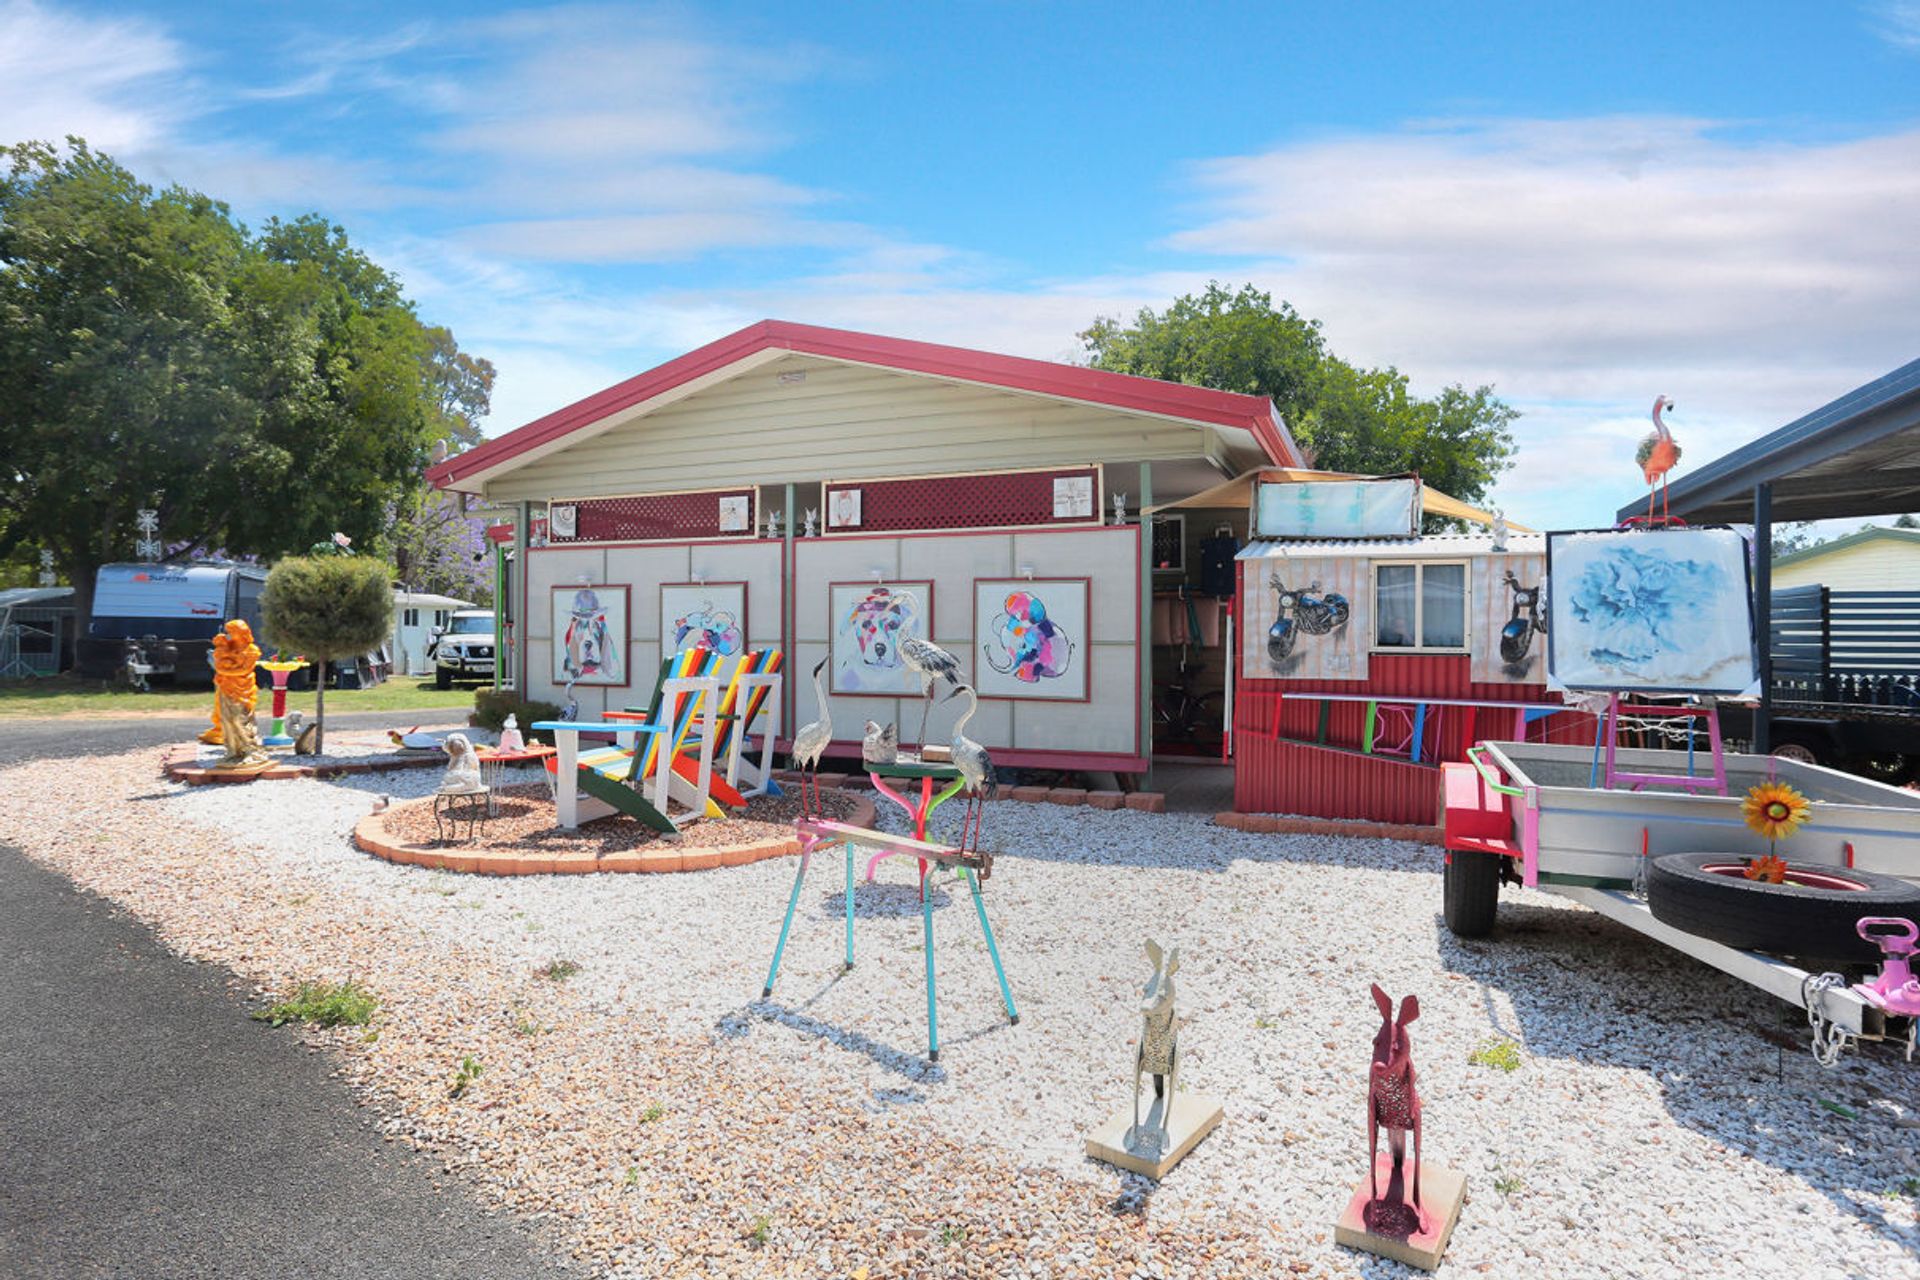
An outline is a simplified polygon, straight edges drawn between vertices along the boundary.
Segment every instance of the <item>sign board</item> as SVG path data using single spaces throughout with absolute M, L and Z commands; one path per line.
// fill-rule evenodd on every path
M 1254 512 L 1254 536 L 1264 538 L 1333 539 L 1340 538 L 1417 537 L 1422 513 L 1420 480 L 1411 477 L 1373 480 L 1312 481 L 1258 484 Z

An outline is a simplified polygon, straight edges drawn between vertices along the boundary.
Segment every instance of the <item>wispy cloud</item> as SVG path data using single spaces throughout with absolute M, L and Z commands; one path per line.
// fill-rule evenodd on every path
M 184 75 L 189 62 L 184 48 L 158 25 L 139 19 L 97 19 L 58 12 L 32 0 L 0 0 L 0 143 L 31 139 L 58 141 L 71 134 L 81 136 L 102 149 L 127 149 L 149 144 L 163 136 L 191 110 L 184 96 L 153 92 L 158 83 Z
M 1897 48 L 1909 52 L 1920 53 L 1920 3 L 1915 0 L 1880 0 L 1868 6 L 1869 27 L 1878 37 Z

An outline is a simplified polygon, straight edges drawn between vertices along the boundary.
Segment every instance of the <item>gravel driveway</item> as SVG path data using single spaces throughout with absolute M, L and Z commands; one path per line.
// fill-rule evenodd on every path
M 1364 1165 L 1364 1067 L 1377 1021 L 1367 983 L 1422 998 L 1413 1033 L 1430 1159 L 1464 1170 L 1471 1192 L 1443 1274 L 1920 1276 L 1913 1068 L 1881 1049 L 1820 1072 L 1782 1006 L 1592 914 L 1540 894 L 1510 893 L 1495 940 L 1463 945 L 1439 925 L 1438 852 L 1412 844 L 1228 832 L 1197 818 L 1003 804 L 990 811 L 987 836 L 1003 850 L 986 897 L 1023 1021 L 1007 1026 L 965 891 L 944 879 L 935 885 L 943 1060 L 925 1065 L 919 914 L 908 867 L 893 861 L 856 894 L 858 966 L 840 975 L 840 869 L 815 865 L 773 1001 L 757 999 L 795 865 L 791 859 L 688 875 L 480 879 L 395 866 L 356 853 L 344 835 L 377 793 L 420 794 L 431 775 L 184 790 L 155 782 L 144 753 L 77 772 L 34 765 L 0 778 L 43 816 L 31 850 L 155 922 L 172 944 L 272 987 L 306 975 L 360 973 L 385 1001 L 377 1042 L 336 1034 L 350 1075 L 404 1132 L 519 1212 L 552 1216 L 583 1257 L 613 1274 L 1256 1274 L 1397 1275 L 1404 1269 L 1333 1247 L 1330 1224 Z M 1126 1177 L 1079 1154 L 1084 1132 L 1128 1098 L 1144 938 L 1180 945 L 1183 1079 L 1226 1102 L 1227 1121 L 1162 1185 Z M 1513 1072 L 1468 1062 L 1476 1050 L 1505 1039 L 1519 1048 Z M 473 1090 L 449 1099 L 447 1077 L 464 1055 L 486 1064 Z M 535 973 L 558 958 L 581 966 L 563 983 Z

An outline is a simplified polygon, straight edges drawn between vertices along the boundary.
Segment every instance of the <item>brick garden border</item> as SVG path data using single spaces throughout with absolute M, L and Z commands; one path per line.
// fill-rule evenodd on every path
M 1399 824 L 1340 819 L 1329 819 L 1295 816 L 1225 812 L 1214 815 L 1214 825 L 1251 833 L 1270 834 L 1299 834 L 1388 839 L 1442 845 L 1442 828 L 1434 825 Z
M 225 771 L 198 764 L 199 756 L 197 745 L 169 747 L 163 755 L 162 766 L 168 779 L 191 785 L 244 783 L 259 780 L 280 780 L 315 777 L 319 778 L 381 772 L 446 764 L 447 756 L 440 752 L 314 765 L 288 763 L 286 757 L 276 757 L 275 763 L 261 771 Z
M 1029 786 L 1013 787 L 1002 784 L 996 787 L 992 800 L 1088 807 L 1103 810 L 1129 809 L 1142 812 L 1167 813 L 1165 794 L 1158 792 L 1124 792 L 1116 790 L 1087 790 L 1082 788 Z M 821 787 L 838 787 L 857 790 L 870 790 L 872 785 L 868 775 L 821 772 L 818 776 Z M 775 778 L 784 785 L 798 782 L 797 773 L 776 770 Z
M 352 838 L 360 849 L 391 862 L 475 874 L 506 875 L 613 873 L 672 873 L 741 865 L 799 853 L 801 847 L 796 837 L 783 833 L 741 845 L 687 848 L 674 841 L 656 841 L 654 846 L 618 853 L 597 853 L 585 850 L 554 854 L 532 853 L 514 849 L 462 848 L 432 848 L 402 843 L 387 835 L 384 821 L 391 809 L 370 813 L 357 822 Z M 846 820 L 856 826 L 872 826 L 876 817 L 872 801 L 853 795 L 856 807 Z M 402 802 L 392 807 L 432 805 L 432 796 Z

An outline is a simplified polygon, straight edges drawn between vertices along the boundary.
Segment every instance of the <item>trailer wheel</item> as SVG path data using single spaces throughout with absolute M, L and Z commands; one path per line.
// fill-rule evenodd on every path
M 1869 963 L 1879 958 L 1880 950 L 1857 936 L 1856 923 L 1865 916 L 1920 917 L 1920 888 L 1895 877 L 1850 868 L 1789 864 L 1787 883 L 1773 884 L 1743 878 L 1744 857 L 1725 853 L 1683 853 L 1654 858 L 1648 877 L 1648 905 L 1655 918 L 1678 929 L 1738 948 L 1771 952 L 1829 964 Z
M 1816 747 L 1812 743 L 1798 739 L 1790 739 L 1772 744 L 1770 754 L 1775 757 L 1803 764 L 1816 765 L 1821 763 Z
M 1443 912 L 1446 925 L 1457 938 L 1481 938 L 1491 933 L 1496 922 L 1502 855 L 1474 850 L 1450 850 L 1443 874 Z

